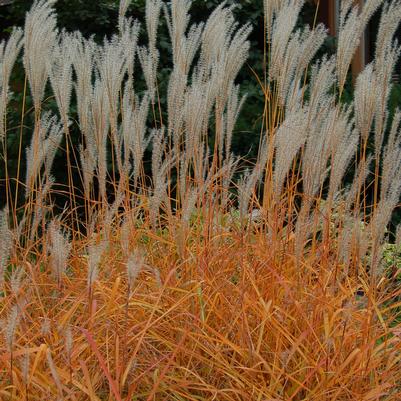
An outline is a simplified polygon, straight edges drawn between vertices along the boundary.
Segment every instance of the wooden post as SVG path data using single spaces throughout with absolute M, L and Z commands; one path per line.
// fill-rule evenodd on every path
M 330 34 L 334 36 L 337 35 L 337 29 L 338 31 L 337 22 L 338 17 L 337 14 L 338 11 L 336 5 L 336 0 L 328 0 L 327 2 L 329 9 L 328 21 L 329 23 L 329 30 Z
M 336 0 L 314 0 L 314 3 L 319 7 L 318 12 L 318 21 L 324 23 L 328 29 L 330 35 L 335 36 L 337 32 L 337 19 Z

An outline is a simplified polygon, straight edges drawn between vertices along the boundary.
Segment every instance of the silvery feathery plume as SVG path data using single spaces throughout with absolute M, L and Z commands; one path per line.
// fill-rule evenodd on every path
M 96 165 L 97 160 L 96 151 L 94 147 L 89 146 L 85 147 L 81 144 L 79 146 L 79 155 L 82 169 L 81 170 L 83 181 L 84 190 L 85 198 L 89 200 L 91 186 L 93 182 L 94 172 Z
M 66 328 L 64 329 L 63 334 L 65 343 L 65 347 L 66 359 L 68 364 L 69 372 L 69 380 L 71 383 L 73 374 L 72 369 L 72 363 L 73 341 L 73 335 L 71 325 L 68 323 Z
M 152 176 L 156 176 L 157 172 L 159 168 L 162 164 L 163 155 L 165 150 L 165 145 L 164 135 L 165 131 L 164 127 L 158 130 L 153 129 L 151 133 L 151 137 L 153 138 L 152 143 L 152 158 L 151 162 Z
M 119 151 L 122 155 L 124 169 L 131 169 L 131 148 L 133 129 L 132 130 L 133 111 L 134 105 L 138 100 L 137 96 L 133 94 L 130 86 L 127 83 L 124 88 L 123 96 L 122 101 L 122 107 L 120 131 L 119 134 L 121 138 L 121 146 Z
M 125 69 L 126 65 L 125 60 L 125 54 L 124 49 L 121 44 L 120 40 L 117 36 L 113 36 L 110 40 L 105 39 L 103 45 L 97 50 L 96 64 L 101 80 L 103 81 L 106 88 L 106 93 L 109 101 L 111 113 L 112 112 L 116 114 L 117 112 L 119 101 L 119 93 L 121 88 L 121 84 L 125 73 Z
M 68 260 L 72 245 L 69 240 L 68 235 L 60 229 L 60 221 L 52 220 L 49 224 L 48 228 L 49 242 L 48 250 L 50 257 L 51 268 L 56 279 L 60 286 L 62 277 L 67 267 Z
M 191 159 L 195 160 L 197 158 L 202 136 L 206 131 L 211 112 L 209 101 L 208 103 L 209 88 L 207 84 L 199 84 L 195 83 L 190 87 L 188 88 L 185 97 L 185 101 L 182 109 L 185 132 L 185 157 L 188 161 Z M 179 135 L 174 136 L 175 151 L 179 153 L 179 145 L 181 141 Z
M 9 92 L 9 83 L 11 72 L 17 57 L 22 47 L 23 43 L 22 38 L 23 34 L 22 29 L 14 28 L 7 42 L 4 41 L 0 42 L 0 141 L 2 141 L 6 135 L 5 128 L 5 116 L 7 108 Z
M 240 179 L 237 185 L 238 189 L 239 210 L 240 214 L 241 220 L 248 214 L 249 204 L 252 194 L 247 191 L 252 189 L 256 180 L 252 179 L 251 172 L 248 168 Z
M 222 2 L 210 15 L 203 30 L 200 59 L 200 64 L 206 71 L 209 74 L 211 70 L 218 65 L 218 61 L 221 57 L 222 53 L 226 51 L 228 42 L 237 25 L 235 22 L 234 16 L 232 12 L 233 6 L 227 7 L 225 2 Z
M 95 54 L 97 51 L 97 46 L 91 37 L 89 40 L 85 39 L 80 32 L 75 32 L 73 41 L 75 49 L 72 60 L 76 78 L 75 88 L 80 129 L 84 137 L 88 147 L 94 147 L 93 128 L 91 118 L 91 109 L 90 105 L 93 91 L 92 84 L 95 58 Z M 95 154 L 94 150 L 90 153 Z
M 230 158 L 231 152 L 231 148 L 232 140 L 234 129 L 236 123 L 240 112 L 246 100 L 247 96 L 246 94 L 240 98 L 239 93 L 239 85 L 230 85 L 226 109 L 224 129 L 225 145 L 225 151 L 226 157 Z
M 366 141 L 368 138 L 375 113 L 376 109 L 376 103 L 380 93 L 377 80 L 374 71 L 374 65 L 371 63 L 365 67 L 365 68 L 357 77 L 354 95 L 354 101 L 356 125 L 360 132 L 363 140 Z
M 198 157 L 195 161 L 195 170 L 194 174 L 195 182 L 205 184 L 206 186 L 206 181 L 211 182 L 211 176 L 214 172 L 213 169 L 210 169 L 210 150 L 206 139 L 200 144 Z M 218 171 L 216 177 L 219 173 Z
M 94 70 L 94 63 L 97 46 L 92 39 L 87 40 L 83 38 L 81 33 L 76 32 L 74 37 L 75 47 L 76 50 L 73 55 L 73 67 L 75 72 L 76 78 L 75 88 L 77 101 L 77 107 L 80 130 L 84 136 L 85 145 L 80 144 L 79 153 L 81 163 L 84 189 L 86 198 L 89 198 L 90 189 L 93 181 L 94 171 L 96 167 L 97 159 L 97 145 L 94 132 L 94 125 L 92 109 L 93 88 L 92 81 Z
M 145 263 L 145 256 L 143 252 L 139 249 L 135 249 L 129 256 L 126 264 L 128 283 L 128 295 L 131 296 L 133 289 L 135 281 L 140 272 L 144 269 Z
M 129 94 L 124 97 L 123 111 L 122 132 L 125 148 L 125 164 L 127 163 L 130 155 L 132 156 L 133 162 L 133 173 L 134 183 L 136 184 L 139 177 L 144 153 L 148 145 L 148 141 L 145 137 L 146 131 L 146 123 L 148 115 L 150 98 L 146 92 L 141 101 L 135 96 L 133 103 L 129 100 Z
M 303 1 L 293 0 L 286 0 L 283 4 L 278 12 L 274 21 L 271 36 L 271 62 L 269 66 L 269 75 L 270 79 L 277 79 L 280 75 L 282 66 L 285 65 L 285 53 L 293 31 L 297 22 L 299 13 L 303 5 Z
M 231 157 L 231 162 L 227 162 L 227 159 L 223 161 L 222 167 L 215 172 L 209 165 L 209 157 L 208 152 L 200 151 L 199 159 L 201 159 L 203 165 L 201 170 L 202 178 L 200 181 L 195 178 L 196 186 L 189 184 L 186 187 L 186 192 L 181 194 L 182 203 L 181 216 L 181 227 L 177 233 L 179 237 L 177 237 L 180 255 L 183 255 L 185 235 L 190 223 L 190 218 L 198 200 L 202 199 L 207 193 L 210 198 L 219 201 L 218 197 L 223 189 L 211 184 L 216 182 L 217 179 L 225 179 L 230 180 L 238 161 Z M 203 142 L 200 149 L 205 149 L 206 147 Z
M 104 227 L 104 236 L 105 240 L 108 240 L 113 220 L 118 214 L 119 208 L 122 203 L 123 203 L 125 195 L 124 188 L 126 182 L 123 177 L 128 177 L 128 171 L 121 171 L 121 175 L 115 195 L 115 199 L 111 205 L 107 207 L 104 217 L 103 223 Z
M 153 227 L 155 228 L 157 223 L 157 218 L 160 206 L 166 198 L 167 178 L 166 176 L 172 162 L 166 159 L 163 162 L 163 156 L 166 149 L 166 142 L 164 136 L 164 128 L 157 130 L 153 130 L 151 137 L 153 138 L 152 145 L 152 178 L 153 188 L 151 197 L 149 198 L 150 212 L 150 220 Z
M 203 79 L 195 75 L 191 86 L 186 87 L 187 77 L 180 79 L 181 73 L 178 68 L 173 71 L 169 84 L 168 107 L 169 116 L 168 133 L 172 135 L 173 143 L 173 149 L 175 157 L 180 157 L 180 147 L 183 141 L 182 135 L 185 133 L 185 156 L 187 160 L 185 163 L 187 166 L 189 159 L 194 157 L 194 152 L 202 134 L 206 132 L 216 95 L 216 88 L 213 88 L 210 80 L 203 81 Z
M 277 70 L 278 75 L 272 78 L 277 79 L 278 87 L 278 91 L 282 105 L 290 101 L 294 95 L 291 91 L 297 88 L 296 83 L 301 82 L 304 77 L 304 72 L 323 43 L 327 35 L 326 30 L 322 24 L 319 24 L 316 28 L 312 30 L 307 26 L 302 30 L 298 30 L 292 35 L 285 52 L 283 63 Z
M 296 259 L 298 266 L 302 256 L 305 245 L 306 240 L 316 228 L 315 223 L 319 217 L 317 209 L 312 209 L 312 203 L 310 198 L 306 198 L 303 202 L 299 212 L 298 212 L 295 230 L 294 250 Z
M 180 135 L 182 128 L 182 111 L 185 93 L 187 86 L 189 71 L 196 53 L 201 43 L 201 36 L 204 24 L 192 25 L 189 29 L 188 35 L 186 32 L 190 17 L 188 13 L 192 1 L 184 0 L 175 0 L 171 2 L 171 14 L 165 6 L 165 13 L 171 41 L 173 54 L 173 70 L 170 76 L 167 96 L 168 120 L 168 132 L 173 135 L 174 142 L 177 143 L 177 139 Z
M 353 248 L 357 246 L 357 243 L 360 238 L 360 226 L 361 222 L 358 216 L 346 215 L 344 219 L 344 225 L 339 233 L 338 244 L 340 262 L 344 264 L 344 269 L 348 272 L 351 259 Z
M 51 53 L 57 39 L 56 18 L 52 6 L 56 0 L 35 0 L 31 10 L 26 14 L 24 34 L 24 62 L 25 70 L 27 74 L 30 86 L 36 113 L 40 108 L 40 104 L 43 98 L 48 76 L 47 62 L 51 57 Z
M 375 49 L 375 56 L 374 60 L 378 63 L 384 63 L 386 59 L 386 52 L 389 46 L 391 46 L 394 36 L 400 24 L 401 18 L 401 2 L 398 0 L 394 0 L 396 1 L 386 2 L 383 6 L 376 42 Z
M 181 220 L 181 225 L 177 227 L 174 231 L 174 235 L 178 254 L 181 259 L 185 259 L 185 249 L 187 234 L 190 224 L 190 219 L 196 205 L 196 203 L 200 194 L 200 190 L 199 186 L 194 186 L 186 188 L 186 193 L 181 195 L 182 197 Z
M 96 148 L 96 160 L 97 178 L 99 182 L 99 189 L 101 197 L 104 202 L 107 202 L 106 186 L 107 166 L 107 138 L 110 126 L 109 113 L 109 102 L 107 96 L 107 89 L 104 82 L 98 78 L 95 82 L 93 90 L 91 105 L 92 111 L 94 139 Z
M 256 185 L 261 178 L 265 169 L 268 155 L 268 144 L 265 138 L 261 146 L 260 155 L 259 159 L 256 163 L 254 167 L 251 172 L 247 171 L 242 178 L 238 185 L 239 209 L 241 220 L 245 217 L 248 213 L 249 204 L 254 192 Z
M 272 67 L 270 70 L 270 79 L 277 81 L 277 91 L 280 102 L 283 106 L 286 102 L 290 97 L 289 90 L 293 85 L 294 82 L 299 81 L 300 77 L 295 76 L 296 69 L 299 64 L 299 59 L 301 55 L 300 48 L 302 43 L 301 31 L 299 30 L 294 33 L 286 46 L 286 50 L 283 54 L 282 65 L 272 63 Z
M 376 108 L 374 122 L 375 120 L 374 138 L 376 158 L 378 157 L 383 143 L 385 130 L 387 125 L 389 116 L 388 107 L 388 103 L 392 88 L 392 74 L 400 54 L 400 48 L 397 46 L 392 46 L 386 54 L 386 58 L 384 62 L 376 65 L 376 79 L 378 87 L 380 88 L 378 96 L 375 103 Z
M 40 174 L 43 165 L 45 169 L 45 177 L 49 177 L 54 158 L 61 141 L 63 133 L 62 125 L 58 120 L 56 116 L 51 116 L 51 112 L 47 112 L 42 116 L 40 124 L 35 126 L 35 130 L 32 137 L 30 146 L 26 150 L 27 165 L 26 174 L 26 195 L 27 197 L 30 193 L 36 180 Z
M 309 209 L 313 202 L 314 197 L 318 194 L 329 172 L 328 163 L 330 155 L 330 148 L 328 144 L 330 140 L 329 136 L 332 134 L 334 125 L 335 114 L 335 110 L 331 110 L 329 115 L 313 127 L 308 137 L 304 150 L 302 160 L 302 167 L 301 167 L 303 183 L 305 209 Z M 305 210 L 305 216 L 307 213 Z
M 87 286 L 90 291 L 94 283 L 97 279 L 99 271 L 99 267 L 101 260 L 102 255 L 107 247 L 107 242 L 103 241 L 98 244 L 93 244 L 88 247 L 88 265 Z
M 146 10 L 145 14 L 147 33 L 148 33 L 149 47 L 151 53 L 153 53 L 152 57 L 156 56 L 155 55 L 156 46 L 157 32 L 162 5 L 162 1 L 158 0 L 146 0 Z
M 171 15 L 170 13 L 165 5 L 163 5 L 168 28 L 171 40 L 172 45 L 173 57 L 174 66 L 178 65 L 178 59 L 184 56 L 180 51 L 184 43 L 185 39 L 185 34 L 190 20 L 189 11 L 192 1 L 190 0 L 171 0 Z M 185 64 L 180 67 L 185 69 Z
M 397 110 L 392 126 L 387 144 L 384 150 L 382 172 L 382 176 L 380 192 L 380 200 L 377 205 L 372 216 L 369 226 L 372 237 L 373 245 L 377 249 L 383 238 L 386 227 L 391 217 L 393 211 L 399 201 L 399 197 L 401 192 L 401 158 L 399 157 L 401 150 L 401 138 L 400 134 L 401 112 Z
M 214 68 L 214 73 L 211 78 L 212 86 L 216 85 L 219 89 L 220 95 L 217 99 L 217 101 L 222 100 L 222 106 L 225 103 L 230 86 L 235 79 L 248 58 L 250 45 L 248 38 L 252 30 L 251 24 L 247 24 L 234 31 L 231 37 L 231 32 L 227 28 L 226 35 L 226 42 L 224 46 L 224 50 L 221 55 L 221 59 L 218 59 L 216 66 Z
M 71 326 L 72 325 L 68 324 L 65 330 L 64 334 L 65 342 L 65 346 L 68 357 L 69 359 L 70 357 L 72 352 L 73 344 L 73 338 Z
M 299 55 L 295 76 L 299 78 L 302 76 L 305 70 L 313 59 L 327 37 L 327 30 L 322 24 L 318 24 L 314 29 L 310 30 L 308 25 L 302 31 L 300 38 L 301 38 L 299 50 Z
M 136 56 L 138 39 L 140 30 L 140 25 L 137 20 L 132 21 L 131 17 L 130 19 L 123 19 L 123 24 L 120 30 L 120 41 L 124 51 L 126 63 L 126 69 L 128 76 L 128 87 L 133 89 L 135 56 Z
M 63 391 L 60 377 L 58 373 L 51 354 L 51 350 L 47 347 L 46 354 L 47 363 L 48 365 L 50 370 L 58 391 L 58 400 L 62 400 L 63 398 Z
M 285 2 L 281 0 L 264 0 L 264 13 L 265 21 L 266 37 L 268 44 L 271 40 L 272 32 L 273 21 L 275 17 L 275 16 L 282 6 L 285 5 Z
M 178 178 L 179 186 L 179 196 L 181 200 L 184 199 L 185 195 L 187 191 L 187 185 L 190 178 L 190 176 L 188 172 L 189 160 L 187 156 L 187 152 L 185 151 L 181 153 L 185 156 L 181 158 L 179 162 L 179 180 Z
M 16 330 L 18 326 L 20 318 L 17 305 L 14 305 L 11 309 L 11 310 L 6 320 L 7 321 L 2 321 L 2 324 L 3 334 L 5 342 L 8 352 L 12 352 L 13 348 L 13 345 L 15 337 Z
M 393 118 L 388 140 L 384 152 L 382 163 L 382 175 L 380 193 L 380 198 L 385 198 L 387 194 L 391 192 L 399 184 L 396 179 L 400 173 L 399 168 L 401 165 L 401 159 L 398 152 L 400 151 L 401 141 L 400 135 L 401 117 L 401 111 L 397 109 Z
M 294 112 L 287 117 L 279 127 L 274 137 L 275 157 L 275 161 L 273 177 L 274 193 L 277 202 L 281 194 L 286 177 L 290 169 L 294 159 L 300 149 L 304 144 L 306 140 L 307 134 L 306 128 L 308 123 L 307 112 L 302 109 L 297 112 Z
M 126 15 L 128 8 L 131 2 L 131 0 L 121 0 L 119 4 L 118 22 L 118 26 L 121 33 L 124 23 L 125 15 Z
M 305 91 L 308 87 L 302 80 L 293 80 L 289 89 L 289 96 L 287 100 L 286 98 L 285 105 L 285 115 L 289 115 L 293 112 L 297 112 L 303 107 L 306 102 L 304 97 Z
M 311 68 L 310 90 L 309 109 L 308 107 L 309 115 L 309 120 L 312 122 L 321 115 L 322 111 L 331 109 L 334 103 L 334 98 L 329 95 L 335 81 L 335 57 L 327 58 L 325 55 L 323 58 L 314 64 Z
M 353 3 L 352 0 L 347 0 L 342 2 L 341 7 L 340 14 L 338 38 L 337 57 L 337 64 L 338 78 L 340 89 L 344 86 L 347 74 L 354 52 L 355 52 L 360 40 L 360 26 L 361 22 L 358 16 L 358 6 L 353 7 Z
M 341 4 L 339 27 L 337 53 L 337 63 L 338 81 L 341 91 L 344 86 L 348 70 L 353 56 L 358 48 L 362 34 L 370 18 L 380 5 L 383 0 L 368 0 L 364 6 L 361 13 L 359 13 L 359 6 L 353 6 L 353 0 L 344 0 Z
M 17 268 L 13 270 L 10 278 L 10 282 L 11 290 L 16 298 L 21 288 L 21 286 L 24 274 L 24 269 L 21 267 L 17 267 Z
M 365 0 L 360 14 L 363 22 L 364 26 L 366 26 L 370 19 L 383 3 L 386 0 Z
M 321 114 L 308 125 L 309 131 L 308 136 L 304 150 L 302 160 L 302 169 L 303 187 L 306 197 L 310 200 L 317 194 L 326 177 L 328 172 L 327 168 L 328 160 L 330 156 L 330 148 L 331 136 L 333 135 L 337 112 L 335 108 L 331 109 L 319 109 Z
M 331 139 L 330 148 L 331 155 L 330 172 L 329 197 L 334 198 L 334 194 L 339 190 L 345 173 L 353 157 L 356 153 L 359 140 L 359 131 L 353 128 L 354 122 L 351 116 L 352 108 L 346 108 L 344 109 L 338 109 L 337 116 L 333 129 L 333 133 L 330 138 Z
M 306 128 L 308 135 L 302 161 L 302 175 L 305 195 L 311 200 L 316 194 L 325 179 L 327 172 L 327 162 L 330 155 L 330 148 L 331 138 L 336 119 L 337 111 L 334 106 L 335 100 L 330 91 L 335 80 L 335 61 L 333 57 L 329 59 L 325 57 L 311 67 L 310 97 L 307 112 L 308 123 Z
M 49 194 L 52 187 L 55 181 L 54 177 L 50 175 L 46 179 L 45 183 L 42 182 L 40 190 L 37 195 L 36 200 L 34 207 L 33 213 L 33 217 L 31 225 L 29 239 L 30 237 L 31 242 L 37 232 L 40 222 L 46 217 L 47 208 L 46 207 L 46 199 Z
M 159 212 L 160 207 L 167 197 L 167 174 L 170 167 L 174 160 L 165 159 L 165 161 L 157 160 L 158 165 L 151 169 L 156 171 L 152 178 L 153 180 L 153 189 L 151 197 L 149 198 L 150 220 L 153 228 L 156 228 L 157 224 L 157 219 Z
M 380 200 L 369 224 L 367 232 L 371 237 L 371 242 L 374 250 L 377 251 L 383 240 L 386 230 L 388 224 L 390 220 L 392 214 L 398 202 L 400 193 L 400 185 L 397 185 L 390 193 L 386 194 L 386 197 Z M 366 254 L 367 250 L 368 249 L 364 249 L 362 257 Z M 397 177 L 398 181 L 401 177 Z
M 296 235 L 295 247 L 298 262 L 302 254 L 305 239 L 313 227 L 313 221 L 314 217 L 310 214 L 310 210 L 313 204 L 313 200 L 322 186 L 329 170 L 328 165 L 330 154 L 332 139 L 337 116 L 337 111 L 334 106 L 334 98 L 326 92 L 319 93 L 319 88 L 325 88 L 327 84 L 314 80 L 321 75 L 321 71 L 312 75 L 311 96 L 308 112 L 308 117 L 309 121 L 307 127 L 308 134 L 302 157 L 302 164 L 301 169 L 302 173 L 304 197 L 302 205 L 297 219 L 295 231 Z
M 125 257 L 128 257 L 130 249 L 130 241 L 132 229 L 132 224 L 131 220 L 129 216 L 125 217 L 121 225 L 120 236 L 120 241 L 122 250 Z
M 223 211 L 226 210 L 231 195 L 230 192 L 230 186 L 232 185 L 233 177 L 238 165 L 240 159 L 234 157 L 232 153 L 230 156 L 226 156 L 224 163 L 222 168 L 227 172 L 223 175 L 222 186 L 221 204 L 221 208 Z
M 183 111 L 185 95 L 187 88 L 187 76 L 185 76 L 175 67 L 169 77 L 169 80 L 167 94 L 167 104 L 168 126 L 168 130 L 169 136 L 173 138 L 173 145 L 176 153 L 178 150 L 178 146 L 183 130 Z
M 96 167 L 96 158 L 91 151 L 89 147 L 84 148 L 82 144 L 79 147 L 79 153 L 82 170 L 81 173 L 82 173 L 84 190 L 85 198 L 88 199 L 90 198 L 90 191 L 92 183 L 93 183 L 94 171 Z
M 376 108 L 375 117 L 375 155 L 378 160 L 380 153 L 389 116 L 387 107 L 392 88 L 392 78 L 394 69 L 400 56 L 401 49 L 397 40 L 393 41 L 393 37 L 400 23 L 401 13 L 401 3 L 397 1 L 384 6 L 381 18 L 376 46 L 375 59 L 375 78 L 379 89 L 375 104 Z
M 183 200 L 183 202 L 181 214 L 181 221 L 185 229 L 189 226 L 190 218 L 194 210 L 197 201 L 203 188 L 195 187 L 196 186 L 193 187 L 188 189 L 185 197 Z
M 188 171 L 190 161 L 187 155 L 187 152 L 185 148 L 184 151 L 180 153 L 182 155 L 179 162 L 180 163 L 179 174 L 178 182 L 179 182 L 180 195 L 180 199 L 184 199 L 187 192 L 187 185 L 190 178 L 190 175 Z
M 151 101 L 154 105 L 156 95 L 157 73 L 159 58 L 159 53 L 156 47 L 157 29 L 159 22 L 160 14 L 162 3 L 160 0 L 146 0 L 146 24 L 148 36 L 148 47 L 140 47 L 138 50 L 138 54 L 149 93 Z
M 27 219 L 27 215 L 24 215 L 18 223 L 14 230 L 15 236 L 16 241 L 19 243 L 21 242 L 21 239 L 24 232 L 24 228 L 26 227 Z
M 187 83 L 189 71 L 197 51 L 201 43 L 201 37 L 203 28 L 203 24 L 192 24 L 187 35 L 186 36 L 184 27 L 179 25 L 186 25 L 189 18 L 187 15 L 185 22 L 181 21 L 183 18 L 180 13 L 177 12 L 175 7 L 173 5 L 172 14 L 172 21 L 169 22 L 171 39 L 173 48 L 173 63 L 174 69 L 169 81 L 173 82 L 177 85 L 180 85 L 180 80 L 182 80 L 181 86 L 185 87 Z M 170 83 L 171 89 L 175 89 L 174 85 Z M 177 92 L 180 93 L 179 89 Z
M 105 89 L 104 95 L 107 97 L 109 104 L 109 118 L 112 138 L 114 146 L 117 164 L 120 171 L 122 168 L 121 154 L 119 150 L 121 145 L 121 140 L 118 135 L 117 126 L 119 107 L 119 97 L 122 83 L 126 70 L 126 58 L 124 50 L 121 44 L 120 40 L 117 36 L 113 36 L 111 40 L 105 39 L 103 45 L 99 50 L 97 61 L 97 66 L 99 73 L 100 79 Z
M 350 213 L 352 206 L 361 190 L 370 172 L 370 167 L 373 160 L 373 156 L 369 155 L 368 159 L 362 159 L 355 170 L 354 177 L 352 183 L 350 187 L 346 193 L 345 200 L 345 210 Z M 358 205 L 355 206 L 359 207 Z
M 74 40 L 74 36 L 64 31 L 63 31 L 59 37 L 53 48 L 50 56 L 47 62 L 47 67 L 50 80 L 60 114 L 65 123 L 67 123 L 72 90 L 73 83 L 72 76 L 72 67 L 75 51 L 76 53 L 76 40 Z
M 51 332 L 51 320 L 46 316 L 44 316 L 42 321 L 41 324 L 41 328 L 40 333 L 41 331 L 42 336 L 46 336 L 50 334 Z
M 149 48 L 143 47 L 138 48 L 138 54 L 147 86 L 152 104 L 155 102 L 156 91 L 157 69 L 159 59 L 159 55 L 157 49 L 153 52 L 148 49 Z
M 13 244 L 12 233 L 9 227 L 8 222 L 8 209 L 6 208 L 0 211 L 0 285 L 2 285 L 4 280 L 4 274 L 12 249 Z
M 204 24 L 194 24 L 189 27 L 188 34 L 186 33 L 190 18 L 189 13 L 188 13 L 192 2 L 188 0 L 175 0 L 171 2 L 171 15 L 165 6 L 165 13 L 170 36 L 172 44 L 173 60 L 174 69 L 179 70 L 184 78 L 187 76 L 195 55 L 201 43 L 201 36 Z

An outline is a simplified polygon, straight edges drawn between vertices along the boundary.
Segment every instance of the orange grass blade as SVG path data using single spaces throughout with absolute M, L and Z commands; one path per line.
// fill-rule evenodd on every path
M 117 400 L 118 401 L 122 401 L 122 399 L 118 391 L 118 390 L 117 386 L 111 375 L 101 354 L 98 349 L 97 345 L 89 331 L 86 330 L 81 328 L 81 330 L 85 336 L 92 350 L 95 354 L 102 369 L 104 373 L 108 380 L 111 389 L 113 393 Z
M 83 360 L 79 360 L 82 372 L 83 372 L 86 383 L 87 389 L 87 394 L 89 395 L 90 399 L 90 401 L 97 401 L 99 400 L 94 391 L 90 377 L 90 375 L 87 367 L 84 361 Z

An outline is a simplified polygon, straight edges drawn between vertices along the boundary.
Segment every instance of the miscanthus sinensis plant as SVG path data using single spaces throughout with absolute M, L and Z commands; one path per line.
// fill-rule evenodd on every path
M 401 18 L 401 1 L 367 0 L 361 9 L 350 0 L 341 2 L 337 51 L 333 56 L 316 57 L 328 34 L 324 25 L 296 27 L 303 0 L 265 0 L 266 71 L 259 80 L 266 100 L 258 156 L 243 173 L 243 161 L 231 153 L 236 121 L 246 98 L 235 81 L 249 54 L 251 25 L 240 26 L 234 19 L 233 7 L 221 2 L 204 23 L 194 24 L 190 21 L 191 0 L 146 0 L 144 24 L 127 16 L 130 1 L 120 2 L 117 33 L 99 43 L 76 32 L 58 31 L 53 0 L 35 0 L 26 17 L 24 29 L 14 29 L 7 41 L 0 42 L 0 139 L 7 166 L 7 112 L 11 70 L 21 52 L 33 106 L 34 126 L 29 130 L 21 125 L 21 135 L 28 135 L 25 181 L 7 176 L 0 230 L 2 307 L 5 342 L 0 342 L 6 353 L 0 360 L 1 395 L 17 399 L 89 399 L 145 397 L 149 399 L 237 399 L 354 400 L 399 399 L 401 378 L 398 306 L 389 302 L 397 294 L 381 262 L 386 228 L 399 201 L 401 189 L 401 111 L 391 114 L 388 107 L 394 69 L 401 52 L 394 36 Z M 346 105 L 342 99 L 351 63 L 370 18 L 382 6 L 375 58 L 355 80 L 354 98 Z M 172 66 L 164 94 L 160 94 L 158 31 L 161 24 L 166 24 L 171 42 Z M 60 189 L 51 173 L 57 152 L 65 157 L 66 186 Z M 59 217 L 53 205 L 53 194 L 63 194 L 67 204 Z M 45 97 L 49 89 L 58 109 L 50 112 Z M 16 265 L 26 278 L 15 287 Z M 80 131 L 78 146 L 71 134 Z

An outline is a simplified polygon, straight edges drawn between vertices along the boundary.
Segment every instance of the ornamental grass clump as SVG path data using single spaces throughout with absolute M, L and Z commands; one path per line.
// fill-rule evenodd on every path
M 7 111 L 11 72 L 20 50 L 33 109 L 22 108 L 34 116 L 31 128 L 22 116 L 20 134 L 26 136 L 26 172 L 6 179 L 6 193 L 1 195 L 6 208 L 0 213 L 0 310 L 3 334 L 0 338 L 0 398 L 19 400 L 233 400 L 354 401 L 399 400 L 401 396 L 401 329 L 397 272 L 389 268 L 388 224 L 399 201 L 401 189 L 401 113 L 389 111 L 393 72 L 401 50 L 394 37 L 401 15 L 401 1 L 368 0 L 361 9 L 350 1 L 342 1 L 336 53 L 318 56 L 328 33 L 323 25 L 299 27 L 298 18 L 304 4 L 302 0 L 264 1 L 266 50 L 264 71 L 257 77 L 265 97 L 258 159 L 245 161 L 231 152 L 236 122 L 246 99 L 236 79 L 249 54 L 251 25 L 240 26 L 235 20 L 234 7 L 222 2 L 203 23 L 191 24 L 191 0 L 147 0 L 142 24 L 128 16 L 130 1 L 120 1 L 117 32 L 100 43 L 77 32 L 58 31 L 53 0 L 35 0 L 26 17 L 24 29 L 16 29 L 0 45 L 0 136 L 3 159 L 7 167 Z M 350 65 L 369 20 L 382 5 L 375 58 L 356 79 L 353 99 L 345 104 L 344 93 Z M 157 34 L 164 23 L 171 42 L 171 72 L 162 86 L 158 71 L 162 56 Z M 55 161 L 64 158 L 65 183 L 56 182 Z M 63 199 L 62 209 L 54 200 Z

